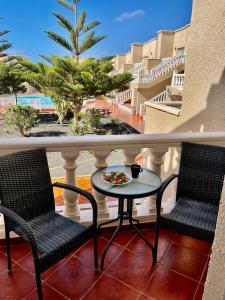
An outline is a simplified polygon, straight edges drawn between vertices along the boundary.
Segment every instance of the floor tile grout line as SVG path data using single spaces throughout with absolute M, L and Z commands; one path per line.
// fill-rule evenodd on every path
M 105 274 L 103 271 L 99 276 L 88 289 L 79 299 L 80 300 L 84 299 L 84 297 L 88 295 L 88 294 L 94 287 L 97 283 L 103 276 Z
M 204 266 L 202 273 L 202 275 L 201 275 L 199 280 L 194 279 L 185 274 L 179 272 L 171 268 L 170 268 L 162 263 L 162 260 L 164 256 L 168 253 L 170 248 L 172 247 L 172 242 L 165 252 L 158 263 L 164 267 L 165 267 L 170 270 L 174 272 L 190 279 L 196 282 L 200 283 L 200 281 L 204 273 L 204 272 L 206 265 Z M 208 260 L 207 258 L 206 264 L 207 264 Z
M 130 252 L 132 252 L 132 253 L 137 255 L 141 257 L 148 258 L 150 257 L 147 255 L 141 254 L 132 250 L 129 248 L 126 247 L 124 248 Z M 157 263 L 159 263 L 164 255 L 167 251 L 168 249 L 171 245 L 171 243 L 168 243 L 168 245 L 164 253 L 160 259 Z M 149 249 L 152 251 L 150 248 Z
M 196 298 L 197 293 L 201 283 L 200 282 L 197 286 L 197 287 L 193 296 L 193 300 L 197 299 Z
M 125 248 L 120 245 L 120 249 L 121 248 L 117 256 L 115 256 L 115 257 L 111 262 L 106 269 L 102 270 L 99 271 L 102 271 L 104 274 L 104 272 L 109 269 L 112 264 L 120 255 L 125 249 Z M 75 257 L 90 267 L 90 264 L 86 261 L 75 254 L 74 257 Z M 117 247 L 119 246 L 117 245 L 116 245 Z
M 69 254 L 71 256 L 66 259 L 65 260 L 60 266 L 56 267 L 56 268 L 50 275 L 43 279 L 43 280 L 46 284 L 46 282 L 54 273 L 55 275 L 55 271 L 56 272 L 68 262 L 69 262 L 69 260 L 74 256 Z M 51 268 L 47 269 L 46 270 L 46 271 L 50 269 Z M 54 264 L 52 267 L 55 266 Z
M 125 248 L 126 248 L 126 247 L 131 241 L 131 240 L 135 239 L 133 238 L 137 235 L 134 231 L 134 236 L 130 238 L 130 239 L 125 245 L 121 245 L 121 244 L 115 241 L 112 242 L 115 244 L 121 246 Z M 104 238 L 106 237 L 100 237 L 103 239 L 109 242 L 110 239 Z
M 207 269 L 208 264 L 210 259 L 207 259 L 207 260 L 203 269 L 203 271 L 200 277 L 199 282 L 200 283 L 202 283 L 205 284 L 201 281 L 203 277 L 205 272 Z
M 180 247 L 190 250 L 194 252 L 198 252 L 197 253 L 207 257 L 209 257 L 209 254 L 207 254 L 197 249 L 191 248 L 183 245 L 179 243 L 177 243 L 174 241 L 173 240 L 173 244 Z
M 182 276 L 182 277 L 186 277 L 185 278 L 190 280 L 198 284 L 200 283 L 200 281 L 192 278 L 188 276 L 185 274 L 179 272 L 175 270 L 164 265 L 160 263 L 160 266 L 162 266 L 168 270 L 172 271 L 173 272 Z
M 72 299 L 66 296 L 54 287 L 48 283 L 46 282 L 43 283 L 50 288 L 55 291 L 62 296 L 67 300 L 68 300 Z
M 123 281 L 116 277 L 115 277 L 110 273 L 106 273 L 106 275 L 112 278 L 117 281 L 126 286 L 134 291 L 135 291 L 142 294 L 142 295 L 149 296 L 147 295 L 142 291 L 144 290 L 139 290 L 136 288 L 135 288 L 127 283 Z

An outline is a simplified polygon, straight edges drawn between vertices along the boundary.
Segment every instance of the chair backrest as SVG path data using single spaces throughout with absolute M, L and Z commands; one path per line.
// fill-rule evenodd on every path
M 177 196 L 185 197 L 204 202 L 209 202 L 213 204 L 218 205 L 220 200 L 225 172 L 225 148 L 216 146 L 198 144 L 190 143 L 182 143 L 182 149 L 179 176 L 177 192 Z
M 55 208 L 53 192 L 46 154 L 46 149 L 37 149 L 35 150 L 20 152 L 2 156 L 0 156 L 0 200 L 3 205 L 17 213 L 26 220 L 29 220 L 50 210 Z

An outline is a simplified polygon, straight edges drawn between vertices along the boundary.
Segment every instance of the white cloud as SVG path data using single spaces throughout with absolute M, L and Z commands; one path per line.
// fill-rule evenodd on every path
M 145 10 L 140 9 L 130 12 L 125 12 L 119 16 L 114 19 L 117 22 L 121 22 L 127 19 L 132 19 L 132 18 L 144 16 L 145 12 L 143 11 Z

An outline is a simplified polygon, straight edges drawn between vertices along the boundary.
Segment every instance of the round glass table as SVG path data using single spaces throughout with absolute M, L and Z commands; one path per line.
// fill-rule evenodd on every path
M 124 185 L 114 185 L 107 182 L 103 180 L 104 174 L 109 173 L 113 171 L 117 171 L 124 172 L 132 178 L 131 171 L 131 166 L 118 165 L 104 168 L 98 170 L 92 175 L 91 180 L 92 185 L 95 190 L 107 196 L 118 198 L 118 216 L 117 218 L 103 223 L 99 225 L 99 229 L 104 225 L 108 224 L 115 221 L 119 220 L 119 223 L 110 240 L 103 253 L 101 263 L 101 269 L 103 269 L 105 256 L 109 248 L 121 227 L 122 227 L 123 222 L 126 218 L 130 224 L 151 249 L 153 253 L 153 262 L 155 259 L 155 255 L 154 246 L 149 243 L 149 242 L 142 233 L 139 228 L 139 221 L 133 218 L 132 213 L 133 203 L 133 199 L 142 198 L 150 196 L 158 192 L 162 184 L 160 177 L 156 174 L 148 169 L 142 168 L 142 172 L 139 173 L 139 177 Z M 126 198 L 127 200 L 127 206 L 125 211 L 124 204 Z

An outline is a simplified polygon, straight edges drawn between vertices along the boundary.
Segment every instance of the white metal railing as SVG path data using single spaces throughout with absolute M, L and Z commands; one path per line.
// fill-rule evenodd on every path
M 132 97 L 132 89 L 129 89 L 116 95 L 116 104 L 122 104 L 131 99 Z
M 143 74 L 145 70 L 144 69 L 144 62 L 140 62 L 142 63 L 136 63 L 135 65 L 129 72 L 133 74 L 134 75 Z
M 95 166 L 98 169 L 107 166 L 107 159 L 114 149 L 118 149 L 123 150 L 125 160 L 122 163 L 130 165 L 135 162 L 135 158 L 144 148 L 145 165 L 161 176 L 161 172 L 164 161 L 165 154 L 169 151 L 167 158 L 171 159 L 170 164 L 166 164 L 174 167 L 174 158 L 176 158 L 178 166 L 179 160 L 179 151 L 182 142 L 192 142 L 212 144 L 225 145 L 225 132 L 211 132 L 189 133 L 176 133 L 164 134 L 146 135 L 142 134 L 138 135 L 116 136 L 95 136 L 73 137 L 59 137 L 37 138 L 0 138 L 0 155 L 7 153 L 11 153 L 25 150 L 45 147 L 48 154 L 52 152 L 56 152 L 60 153 L 64 161 L 65 178 L 68 184 L 76 184 L 77 165 L 75 161 L 79 158 L 80 152 L 88 151 L 92 151 L 96 159 Z M 64 193 L 64 203 L 63 212 L 65 216 L 80 220 L 82 223 L 87 224 L 91 221 L 92 215 L 91 207 L 83 204 L 79 204 L 78 196 L 68 191 Z M 139 205 L 134 206 L 134 210 L 137 218 L 141 221 L 151 221 L 155 220 L 155 197 L 151 197 L 138 202 Z M 118 214 L 117 201 L 114 205 L 110 205 L 105 200 L 105 196 L 93 190 L 98 206 L 99 218 L 100 222 L 114 218 Z M 163 213 L 173 204 L 169 201 L 163 203 Z M 172 154 L 175 147 L 178 151 L 174 157 Z M 169 173 L 174 172 L 174 170 L 169 170 Z
M 0 107 L 7 107 L 15 104 L 16 102 L 15 97 L 13 98 L 0 98 Z
M 178 68 L 180 65 L 185 63 L 186 55 L 184 54 L 180 55 L 178 55 L 164 61 L 160 64 L 154 68 L 150 70 L 147 74 L 139 74 L 137 78 L 138 79 L 135 79 L 136 82 L 141 83 L 148 84 L 163 76 L 169 72 L 170 72 Z
M 178 88 L 179 89 L 183 89 L 185 76 L 184 74 L 174 74 L 172 79 L 172 83 L 171 86 L 174 87 Z
M 37 109 L 42 110 L 40 109 L 44 106 L 42 104 L 43 98 L 26 98 L 24 104 L 24 105 L 31 106 Z M 6 97 L 4 98 L 0 98 L 0 107 L 8 107 L 16 104 L 16 99 L 11 97 Z M 18 99 L 18 103 L 20 103 L 20 99 Z

